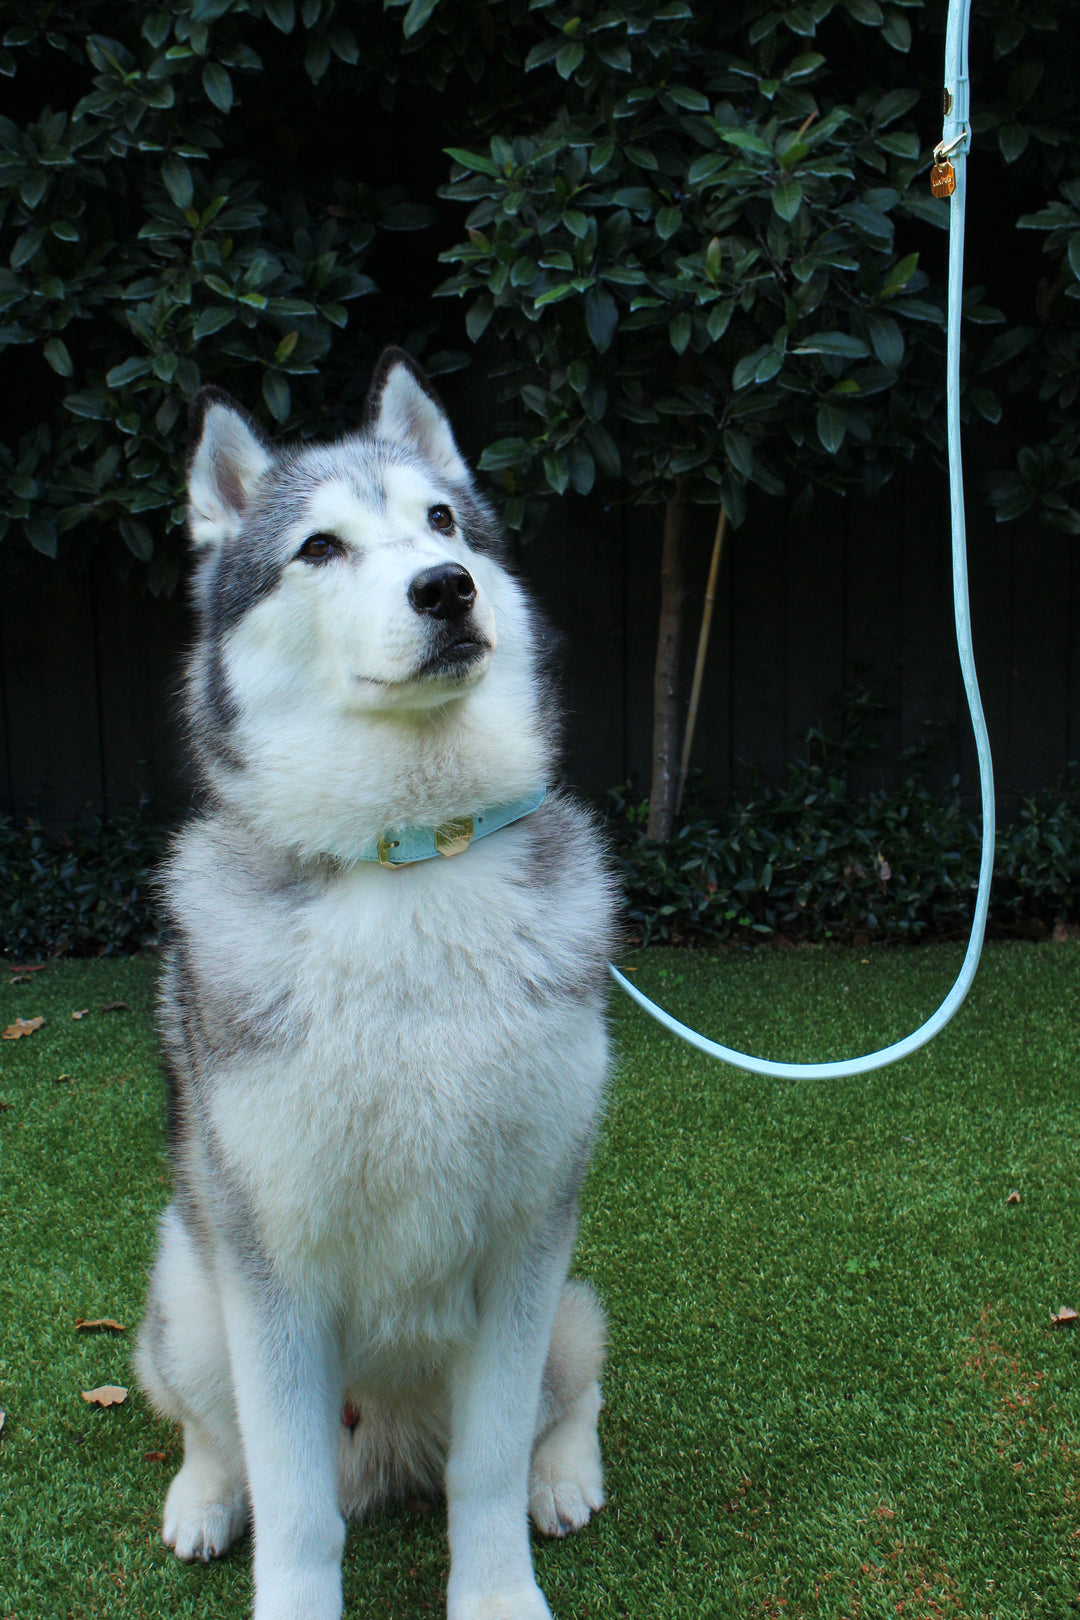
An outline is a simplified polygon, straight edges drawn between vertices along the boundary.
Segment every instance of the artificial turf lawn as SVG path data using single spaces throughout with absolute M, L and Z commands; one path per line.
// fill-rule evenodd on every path
M 989 947 L 969 1001 L 938 1040 L 904 1064 L 861 1080 L 801 1085 L 743 1077 L 680 1045 L 620 998 L 613 1003 L 620 1060 L 606 1129 L 585 1192 L 577 1268 L 598 1282 L 611 1318 L 603 1426 L 609 1509 L 567 1543 L 536 1543 L 537 1572 L 557 1618 L 724 1616 L 819 1620 L 1019 1620 L 1076 1613 L 1080 1574 L 1080 1337 L 1049 1322 L 1059 1304 L 1080 1306 L 1080 1216 L 1073 1171 L 1080 1120 L 1080 945 Z M 0 1442 L 0 1615 L 5 1620 L 72 1620 L 93 1616 L 246 1616 L 250 1602 L 250 1541 L 213 1566 L 184 1567 L 156 1539 L 163 1494 L 180 1457 L 176 1434 L 149 1415 L 128 1370 L 157 1214 L 168 1194 L 151 1013 L 154 962 L 55 963 L 27 984 L 0 983 L 0 1024 L 44 1014 L 41 1030 L 0 1047 L 0 1227 L 0 1404 L 8 1414 Z M 937 1004 L 960 962 L 956 947 L 705 955 L 657 950 L 637 957 L 637 981 L 698 1027 L 773 1057 L 830 1058 L 896 1039 Z M 346 1555 L 347 1614 L 395 1619 L 443 1612 L 446 1569 L 444 1512 L 396 1511 L 349 1533 Z M 107 1382 L 132 1385 L 126 1404 L 104 1411 L 85 1405 L 78 1391 Z M 126 1335 L 75 1333 L 75 1317 L 118 1317 Z

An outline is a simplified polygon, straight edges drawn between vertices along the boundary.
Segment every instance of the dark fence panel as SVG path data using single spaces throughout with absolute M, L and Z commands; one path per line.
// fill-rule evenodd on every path
M 894 783 L 907 768 L 900 753 L 933 740 L 929 772 L 941 784 L 957 772 L 974 792 L 975 765 L 953 637 L 947 488 L 942 474 L 920 467 L 874 501 L 823 497 L 797 522 L 776 502 L 759 500 L 740 531 L 727 534 L 694 757 L 714 796 L 782 777 L 785 763 L 801 754 L 808 725 L 834 726 L 838 693 L 864 686 L 886 707 L 875 723 L 881 749 L 857 769 L 855 786 Z M 163 813 L 182 805 L 187 792 L 177 758 L 174 694 L 190 624 L 183 600 L 159 601 L 101 568 L 76 576 L 9 544 L 0 553 L 0 806 L 57 821 L 111 813 L 146 796 Z M 566 676 L 568 777 L 594 796 L 627 779 L 647 790 L 661 526 L 661 513 L 568 498 L 552 514 L 547 533 L 522 550 L 518 566 L 562 635 Z M 969 500 L 970 573 L 976 655 L 1005 808 L 1016 794 L 1054 783 L 1080 754 L 1080 554 L 1076 541 L 1027 522 L 996 526 L 975 492 Z M 692 513 L 684 689 L 687 693 L 716 517 L 704 508 Z

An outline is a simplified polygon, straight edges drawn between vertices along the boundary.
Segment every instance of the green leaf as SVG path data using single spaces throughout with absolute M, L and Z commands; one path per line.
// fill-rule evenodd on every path
M 692 318 L 687 312 L 680 312 L 673 317 L 669 324 L 669 340 L 677 353 L 682 354 L 688 346 L 692 333 Z
M 264 11 L 266 16 L 279 31 L 285 34 L 291 33 L 295 24 L 295 9 L 294 0 L 264 0 Z
M 404 38 L 411 38 L 426 24 L 441 0 L 412 0 L 403 20 L 402 30 Z
M 497 441 L 485 448 L 480 457 L 478 465 L 482 471 L 499 471 L 516 466 L 529 455 L 529 442 L 522 437 L 509 437 Z
M 174 153 L 170 153 L 164 160 L 161 167 L 162 180 L 171 199 L 177 208 L 184 210 L 190 207 L 193 201 L 194 193 L 193 179 L 188 164 Z
M 223 114 L 228 115 L 232 108 L 234 97 L 232 81 L 228 71 L 218 63 L 210 62 L 204 66 L 202 74 L 202 85 L 208 98 Z
M 972 387 L 971 396 L 974 407 L 983 418 L 995 424 L 1001 420 L 1002 408 L 999 398 L 993 391 L 984 387 Z
M 877 101 L 872 108 L 871 117 L 874 127 L 879 129 L 894 121 L 915 106 L 919 99 L 918 91 L 905 89 L 896 89 L 888 92 Z
M 881 7 L 876 0 L 845 0 L 846 8 L 856 21 L 866 26 L 881 27 L 884 21 L 884 15 Z
M 593 287 L 586 293 L 585 302 L 586 326 L 593 344 L 600 352 L 604 352 L 610 347 L 619 323 L 618 307 L 611 294 L 601 287 Z
M 772 157 L 772 148 L 760 137 L 748 131 L 739 129 L 720 129 L 718 133 L 725 142 L 742 150 L 765 156 Z
M 1080 231 L 1076 231 L 1070 238 L 1066 255 L 1071 271 L 1076 279 L 1080 281 Z
M 562 79 L 569 80 L 585 58 L 585 48 L 580 42 L 571 41 L 560 48 L 555 57 L 555 63 L 557 71 Z
M 682 223 L 683 217 L 682 210 L 675 206 L 668 206 L 658 211 L 655 220 L 655 229 L 661 240 L 669 240 L 679 228 Z
M 907 54 L 911 50 L 912 36 L 910 24 L 901 10 L 894 6 L 888 6 L 885 11 L 882 32 L 884 38 L 891 47 L 901 53 Z
M 803 190 L 801 183 L 797 177 L 789 175 L 772 188 L 772 204 L 775 211 L 785 221 L 792 221 L 798 212 L 802 202 Z
M 903 335 L 897 322 L 889 316 L 871 312 L 867 314 L 867 325 L 875 355 L 883 366 L 892 371 L 898 370 L 903 358 L 905 345 Z
M 70 353 L 62 340 L 56 337 L 52 337 L 45 341 L 43 348 L 44 357 L 52 369 L 60 375 L 66 377 L 72 376 L 74 368 Z
M 595 481 L 595 465 L 592 456 L 584 443 L 575 438 L 568 447 L 569 474 L 571 486 L 579 495 L 589 495 Z
M 149 374 L 152 368 L 152 360 L 146 356 L 135 356 L 112 368 L 107 372 L 105 380 L 108 387 L 112 389 L 122 388 L 129 383 Z
M 23 524 L 24 531 L 32 547 L 37 551 L 50 558 L 56 558 L 58 549 L 58 536 L 55 523 L 36 515 L 25 520 Z
M 742 357 L 735 366 L 732 375 L 732 386 L 735 391 L 740 390 L 754 380 L 758 365 L 764 362 L 765 358 L 774 352 L 771 343 L 762 346 L 750 354 Z
M 708 334 L 712 342 L 716 342 L 722 337 L 730 322 L 734 307 L 734 300 L 727 299 L 714 304 L 710 310 L 707 323 Z
M 66 395 L 63 402 L 64 407 L 76 416 L 92 420 L 110 420 L 114 411 L 106 396 L 96 391 L 88 391 Z
M 291 405 L 291 394 L 289 386 L 285 379 L 275 372 L 268 371 L 263 375 L 262 390 L 263 398 L 273 418 L 280 423 L 284 423 L 288 418 Z
M 687 183 L 694 188 L 703 184 L 730 165 L 731 161 L 730 157 L 723 153 L 710 153 L 695 159 L 687 172 Z
M 664 93 L 678 106 L 689 111 L 699 113 L 708 113 L 712 107 L 707 96 L 700 92 L 684 86 L 664 85 Z
M 870 351 L 868 345 L 860 338 L 848 333 L 833 331 L 813 333 L 801 341 L 792 352 L 799 354 L 824 354 L 856 359 L 866 357 Z
M 1002 126 L 998 132 L 998 145 L 1004 159 L 1010 164 L 1016 161 L 1027 148 L 1029 141 L 1029 131 L 1018 123 L 1013 122 Z
M 476 343 L 484 333 L 493 315 L 494 307 L 491 298 L 482 296 L 475 301 L 467 312 L 465 322 L 467 334 L 471 342 Z
M 842 411 L 827 403 L 821 403 L 817 413 L 816 423 L 818 438 L 828 454 L 834 454 L 841 448 L 846 432 L 846 419 Z
M 780 76 L 786 84 L 810 76 L 825 63 L 826 59 L 822 54 L 815 52 L 802 54 L 793 60 Z
M 25 232 L 16 239 L 10 255 L 9 262 L 12 270 L 19 270 L 35 257 L 46 237 L 46 227 L 39 226 Z
M 889 271 L 882 285 L 880 296 L 883 300 L 893 296 L 906 287 L 917 267 L 919 258 L 918 253 L 912 253 L 899 260 Z
M 485 174 L 493 178 L 501 178 L 501 172 L 497 166 L 490 158 L 460 148 L 444 148 L 446 155 L 450 156 L 454 162 L 471 171 Z

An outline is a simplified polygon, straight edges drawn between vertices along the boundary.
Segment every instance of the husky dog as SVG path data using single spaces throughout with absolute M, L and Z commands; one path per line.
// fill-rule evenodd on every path
M 449 1510 L 449 1620 L 547 1620 L 551 1613 L 532 1573 L 527 1515 L 549 1536 L 581 1527 L 604 1500 L 597 1427 L 605 1325 L 592 1290 L 567 1278 L 579 1190 L 599 1118 L 608 1068 L 603 985 L 613 938 L 613 891 L 590 818 L 551 782 L 557 737 L 544 667 L 545 633 L 522 589 L 503 565 L 500 539 L 427 378 L 403 351 L 387 350 L 375 372 L 363 430 L 337 443 L 273 448 L 226 394 L 204 389 L 196 403 L 188 488 L 198 630 L 185 688 L 189 732 L 207 803 L 178 838 L 162 877 L 171 937 L 161 1000 L 176 1196 L 164 1215 L 136 1361 L 141 1383 L 157 1411 L 183 1424 L 184 1461 L 165 1498 L 163 1537 L 183 1560 L 216 1558 L 254 1521 L 255 1620 L 332 1620 L 341 1615 L 344 1523 L 394 1499 L 445 1490 Z

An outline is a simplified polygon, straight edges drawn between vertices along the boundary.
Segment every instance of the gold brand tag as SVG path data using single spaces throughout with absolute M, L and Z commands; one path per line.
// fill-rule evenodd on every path
M 452 820 L 435 829 L 434 834 L 436 847 L 439 854 L 446 857 L 452 857 L 464 851 L 472 841 L 474 834 L 474 818 L 466 816 Z
M 939 198 L 947 198 L 954 192 L 956 180 L 953 164 L 947 161 L 937 163 L 931 170 L 930 177 L 931 190 L 934 197 Z

